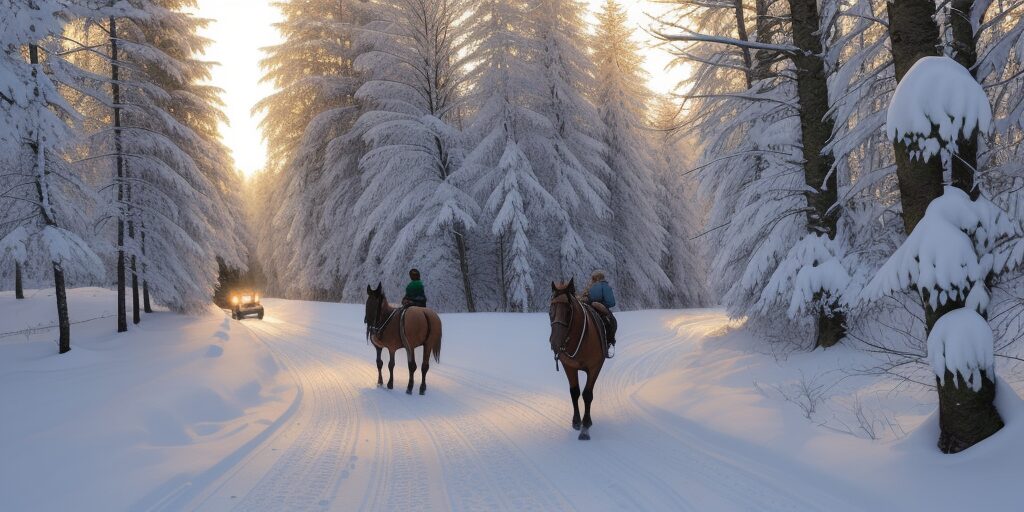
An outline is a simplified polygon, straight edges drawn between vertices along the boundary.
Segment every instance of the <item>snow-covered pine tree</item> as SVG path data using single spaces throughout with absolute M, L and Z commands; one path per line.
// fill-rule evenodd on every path
M 745 101 L 783 101 L 786 109 L 799 120 L 798 131 L 788 144 L 799 150 L 798 162 L 802 170 L 803 182 L 783 194 L 788 196 L 800 189 L 804 202 L 779 213 L 784 216 L 804 212 L 804 233 L 795 242 L 780 236 L 781 247 L 748 262 L 741 285 L 749 290 L 742 295 L 759 294 L 755 311 L 742 311 L 726 296 L 728 306 L 742 314 L 754 313 L 763 318 L 778 318 L 782 305 L 789 304 L 787 315 L 805 324 L 808 315 L 814 318 L 815 346 L 829 347 L 845 336 L 845 314 L 840 296 L 850 280 L 841 262 L 844 252 L 839 230 L 838 180 L 833 168 L 834 160 L 827 144 L 833 133 L 833 121 L 828 115 L 830 107 L 822 36 L 827 35 L 818 4 L 813 0 L 789 0 L 788 7 L 790 23 L 787 31 L 759 33 L 752 39 L 746 35 L 742 2 L 735 3 L 735 13 L 727 31 L 715 33 L 701 19 L 693 30 L 672 21 L 665 22 L 674 32 L 662 35 L 666 40 L 687 42 L 695 46 L 712 44 L 735 47 L 741 57 L 748 88 L 746 93 L 732 94 L 725 105 L 738 96 Z M 762 79 L 756 85 L 754 79 L 764 68 L 754 64 L 750 54 L 757 51 L 772 52 L 778 62 L 766 67 L 776 72 L 777 85 Z M 698 8 L 711 20 L 724 17 L 725 5 Z M 772 170 L 766 166 L 762 149 L 754 149 L 759 158 L 754 161 L 755 174 Z M 706 67 L 719 68 L 727 66 L 712 57 L 703 59 Z M 758 123 L 777 116 L 781 111 L 760 114 Z M 765 98 L 764 92 L 783 93 L 783 97 Z M 756 9 L 770 9 L 769 5 L 758 3 Z M 758 246 L 771 245 L 757 239 Z M 781 200 L 790 204 L 792 196 Z M 749 220 L 741 217 L 725 221 Z
M 644 68 L 639 46 L 632 38 L 633 31 L 629 25 L 626 13 L 615 0 L 607 0 L 598 14 L 593 58 L 597 65 L 596 72 L 597 89 L 595 100 L 604 126 L 603 141 L 607 148 L 607 162 L 610 172 L 606 179 L 612 199 L 609 203 L 612 213 L 610 222 L 614 259 L 611 274 L 617 281 L 622 302 L 633 307 L 652 307 L 660 304 L 662 293 L 673 286 L 661 264 L 667 255 L 666 233 L 658 214 L 657 194 L 658 184 L 652 169 L 654 152 L 648 130 L 647 111 L 653 95 L 647 88 L 648 76 Z M 684 202 L 684 197 L 665 198 L 661 201 Z M 685 276 L 687 280 L 699 276 Z
M 62 33 L 64 21 L 63 3 L 55 1 L 38 0 L 31 2 L 4 2 L 0 11 L 0 81 L 0 147 L 12 163 L 3 173 L 3 198 L 28 205 L 2 212 L 0 223 L 7 235 L 0 241 L 0 248 L 17 247 L 19 259 L 52 270 L 56 299 L 59 334 L 58 347 L 60 354 L 70 350 L 70 331 L 66 287 L 69 280 L 102 274 L 102 265 L 92 249 L 80 236 L 88 224 L 88 201 L 94 197 L 91 191 L 74 173 L 62 154 L 60 144 L 73 136 L 67 122 L 78 117 L 78 113 L 65 101 L 46 72 L 46 59 L 60 59 L 60 53 L 47 51 L 60 47 L 52 40 Z
M 542 258 L 552 253 L 549 246 L 541 246 L 537 239 L 546 235 L 545 229 L 571 222 L 561 206 L 540 181 L 537 165 L 545 162 L 542 158 L 552 154 L 551 141 L 555 131 L 549 119 L 536 109 L 546 98 L 544 89 L 540 88 L 542 70 L 536 57 L 539 45 L 528 26 L 527 5 L 520 1 L 486 0 L 478 3 L 470 18 L 469 35 L 474 44 L 469 75 L 473 85 L 471 100 L 472 117 L 465 129 L 466 138 L 471 148 L 460 171 L 484 210 L 478 222 L 495 255 L 493 268 L 485 268 L 496 284 L 493 288 L 495 295 L 486 307 L 490 309 L 525 311 L 530 309 L 539 299 L 534 292 L 537 280 L 549 276 L 535 271 Z
M 391 286 L 401 286 L 410 267 L 424 268 L 431 302 L 441 308 L 475 310 L 466 231 L 474 228 L 478 204 L 464 189 L 457 176 L 464 152 L 458 123 L 465 80 L 465 28 L 461 23 L 469 4 L 462 0 L 381 0 L 377 7 L 377 19 L 359 31 L 368 48 L 356 61 L 357 68 L 366 74 L 367 80 L 355 97 L 367 105 L 355 128 L 368 148 L 359 165 L 363 175 L 363 193 L 355 205 L 360 227 L 353 242 L 355 246 L 365 247 L 372 262 L 364 271 L 366 280 L 380 280 Z
M 191 0 L 141 0 L 108 6 L 99 16 L 84 20 L 75 36 L 86 44 L 106 50 L 107 54 L 84 53 L 76 57 L 92 72 L 78 77 L 78 89 L 91 92 L 81 99 L 90 118 L 90 133 L 79 171 L 97 181 L 111 198 L 105 217 L 117 223 L 114 265 L 119 269 L 118 289 L 132 279 L 133 317 L 136 322 L 149 294 L 157 302 L 176 311 L 196 311 L 209 303 L 217 275 L 217 256 L 239 266 L 244 266 L 240 227 L 231 219 L 238 206 L 229 189 L 239 186 L 225 147 L 220 143 L 215 124 L 221 120 L 216 90 L 200 84 L 208 77 L 211 64 L 198 59 L 207 42 L 197 34 L 204 22 L 188 13 L 195 5 Z M 127 322 L 121 310 L 125 296 L 119 293 L 119 331 Z M 109 95 L 95 97 L 101 89 Z
M 655 182 L 657 212 L 666 235 L 666 248 L 661 264 L 673 286 L 663 291 L 657 307 L 691 307 L 710 306 L 714 303 L 708 290 L 706 257 L 699 236 L 699 226 L 704 225 L 703 215 L 705 206 L 695 192 L 698 183 L 686 172 L 693 167 L 694 155 L 690 155 L 685 149 L 695 144 L 684 144 L 679 135 L 680 106 L 667 97 L 658 97 L 653 108 L 651 124 L 653 130 L 648 133 L 654 157 L 652 166 Z
M 606 182 L 610 177 L 610 170 L 603 157 L 609 150 L 601 140 L 604 130 L 602 120 L 591 100 L 596 93 L 595 65 L 590 52 L 591 40 L 585 18 L 587 6 L 578 0 L 529 0 L 527 4 L 528 26 L 522 28 L 536 38 L 541 81 L 536 85 L 546 91 L 546 96 L 536 109 L 550 120 L 553 128 L 551 140 L 533 165 L 538 176 L 564 211 L 564 222 L 555 228 L 562 231 L 556 259 L 547 259 L 539 269 L 544 275 L 557 276 L 566 280 L 575 276 L 588 276 L 593 269 L 615 264 L 614 244 L 609 225 L 609 193 Z
M 965 67 L 948 58 L 935 55 L 939 48 L 939 30 L 935 20 L 935 3 L 919 0 L 902 0 L 888 4 L 890 44 L 898 85 L 887 114 L 887 133 L 894 142 L 904 224 L 908 239 L 865 291 L 876 295 L 911 286 L 919 293 L 925 310 L 925 327 L 939 395 L 940 425 L 939 449 L 946 453 L 957 453 L 988 437 L 1004 425 L 994 404 L 996 390 L 994 366 L 984 355 L 993 353 L 992 332 L 985 317 L 990 299 L 986 280 L 1008 265 L 1006 258 L 993 258 L 993 253 L 1003 239 L 1019 236 L 1020 227 L 1006 219 L 998 208 L 983 198 L 972 200 L 964 191 L 949 187 L 943 192 L 943 173 L 957 156 L 959 142 L 988 130 L 992 112 L 983 89 Z M 955 360 L 954 354 L 972 354 Z
M 359 52 L 354 31 L 366 21 L 366 10 L 372 7 L 370 3 L 351 0 L 290 0 L 278 3 L 284 19 L 275 25 L 284 39 L 282 43 L 268 49 L 262 64 L 266 72 L 264 79 L 273 83 L 278 91 L 257 104 L 255 111 L 264 113 L 261 128 L 269 148 L 268 167 L 253 180 L 265 193 L 258 217 L 254 222 L 257 256 L 265 271 L 268 282 L 268 292 L 290 297 L 337 299 L 348 275 L 356 264 L 349 257 L 348 242 L 352 235 L 352 205 L 360 193 L 356 163 L 361 152 L 360 145 L 345 137 L 359 114 L 354 95 L 363 81 L 352 65 Z

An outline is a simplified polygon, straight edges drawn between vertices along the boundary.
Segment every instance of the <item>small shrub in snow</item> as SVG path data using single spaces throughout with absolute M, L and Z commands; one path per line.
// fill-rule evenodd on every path
M 906 144 L 912 158 L 926 160 L 938 154 L 946 164 L 957 151 L 957 139 L 969 137 L 976 129 L 985 132 L 989 130 L 992 114 L 988 99 L 980 84 L 963 66 L 947 56 L 932 56 L 919 59 L 900 82 L 888 109 L 886 122 L 888 138 Z

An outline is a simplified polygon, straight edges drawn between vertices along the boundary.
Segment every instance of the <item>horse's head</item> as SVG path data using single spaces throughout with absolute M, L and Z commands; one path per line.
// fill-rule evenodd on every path
M 558 352 L 566 342 L 572 325 L 572 302 L 575 298 L 575 289 L 574 278 L 567 283 L 556 284 L 552 281 L 552 296 L 549 307 L 549 315 L 551 330 L 549 340 L 552 350 Z
M 382 283 L 378 283 L 378 286 L 375 290 L 368 285 L 367 290 L 368 297 L 367 297 L 364 321 L 369 327 L 380 323 L 383 306 L 387 302 L 382 290 Z

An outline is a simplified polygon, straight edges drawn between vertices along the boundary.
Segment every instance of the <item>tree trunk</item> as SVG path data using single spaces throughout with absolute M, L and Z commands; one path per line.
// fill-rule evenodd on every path
M 21 262 L 15 262 L 15 299 L 24 299 L 23 280 Z
M 746 29 L 746 24 L 743 0 L 733 0 L 734 4 L 734 15 L 736 23 L 737 33 L 737 38 L 744 41 L 748 41 L 748 33 Z M 752 88 L 753 81 L 752 72 L 753 66 L 751 52 L 747 47 L 741 47 L 740 49 L 743 59 L 746 84 L 748 89 Z
M 146 273 L 146 265 L 145 261 L 146 253 L 146 238 L 145 223 L 142 221 L 140 233 L 141 239 L 141 250 L 143 258 L 142 266 L 143 276 L 143 304 L 144 312 L 148 313 L 152 313 L 148 283 L 145 277 Z
M 109 17 L 109 28 L 111 47 L 111 69 L 114 134 L 115 141 L 117 205 L 118 216 L 117 227 L 117 332 L 127 332 L 125 252 L 124 247 L 125 240 L 124 179 L 124 164 L 121 131 L 121 117 L 117 27 L 115 17 Z
M 977 50 L 974 32 L 970 17 L 975 0 L 952 0 L 950 6 L 950 25 L 952 36 L 951 44 L 954 51 L 953 58 L 976 77 Z M 954 158 L 952 164 L 952 184 L 965 192 L 973 199 L 978 199 L 981 190 L 975 186 L 975 177 L 978 161 L 977 155 L 978 147 L 978 133 L 974 132 L 968 139 L 961 138 L 958 142 L 958 158 Z
M 793 42 L 806 54 L 792 56 L 796 67 L 804 176 L 807 187 L 805 195 L 808 204 L 807 219 L 809 232 L 826 235 L 830 239 L 835 239 L 839 214 L 837 177 L 833 169 L 835 159 L 831 152 L 824 150 L 833 133 L 834 123 L 828 111 L 830 107 L 826 71 L 820 34 L 820 16 L 816 0 L 789 0 L 792 19 Z M 839 342 L 845 334 L 845 314 L 837 310 L 838 302 L 818 311 L 817 347 L 830 347 Z
M 64 272 L 59 264 L 53 263 L 55 291 L 57 305 L 59 334 L 59 353 L 63 354 L 71 350 L 70 343 L 70 326 Z
M 48 199 L 49 195 L 45 178 L 47 172 L 45 168 L 45 152 L 44 141 L 39 132 L 40 128 L 36 126 L 35 135 L 35 141 L 30 144 L 37 162 L 42 162 L 40 167 L 37 163 L 36 190 L 38 195 L 40 214 L 46 226 L 53 227 L 57 226 L 55 217 Z M 53 262 L 55 297 L 57 304 L 59 335 L 59 353 L 63 354 L 70 351 L 70 326 L 67 302 L 64 272 L 60 264 L 55 261 Z M 37 45 L 29 44 L 29 60 L 33 66 L 32 77 L 38 83 L 37 77 L 39 60 Z M 33 90 L 37 101 L 43 101 L 38 86 Z
M 982 391 L 976 392 L 959 376 L 953 376 L 946 370 L 945 385 L 938 384 L 940 436 L 937 447 L 945 453 L 957 453 L 982 440 L 1001 428 L 1003 424 L 994 405 L 995 388 L 990 376 L 983 374 Z M 894 0 L 887 4 L 890 23 L 889 30 L 893 58 L 897 79 L 901 80 L 921 57 L 939 55 L 939 29 L 934 20 L 935 4 L 930 0 Z M 927 161 L 911 159 L 906 144 L 896 142 L 895 152 L 905 231 L 910 234 L 923 217 L 930 202 L 943 194 L 943 168 L 940 158 L 934 157 Z M 921 293 L 925 311 L 926 333 L 930 334 L 935 323 L 945 314 L 964 305 L 963 300 L 951 300 L 934 311 L 929 305 L 927 293 Z
M 456 226 L 454 235 L 456 243 L 460 268 L 462 276 L 465 297 L 468 312 L 476 312 L 473 294 L 471 288 L 471 281 L 470 270 L 468 260 L 467 247 L 465 242 L 465 238 L 460 226 Z
M 133 324 L 139 324 L 141 320 L 140 311 L 140 304 L 139 283 L 137 269 L 137 259 L 135 254 L 133 253 L 130 260 L 130 266 L 132 290 L 132 304 Z M 128 204 L 128 236 L 133 242 L 134 248 L 135 231 L 133 213 L 131 206 L 133 199 L 131 181 L 126 186 L 126 200 Z M 125 171 L 126 177 L 130 177 L 130 170 L 126 167 Z

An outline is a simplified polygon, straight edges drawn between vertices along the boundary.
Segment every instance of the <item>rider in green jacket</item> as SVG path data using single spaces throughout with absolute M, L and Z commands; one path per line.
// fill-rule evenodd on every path
M 420 272 L 414 268 L 408 273 L 411 281 L 406 288 L 405 295 L 402 301 L 402 305 L 406 307 L 411 306 L 426 307 L 426 299 L 424 286 L 421 280 Z

